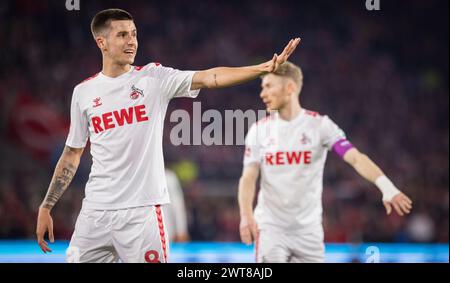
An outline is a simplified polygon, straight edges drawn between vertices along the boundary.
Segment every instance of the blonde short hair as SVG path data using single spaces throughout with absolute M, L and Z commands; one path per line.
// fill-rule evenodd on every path
M 297 86 L 298 88 L 298 93 L 300 93 L 302 87 L 303 81 L 303 74 L 300 67 L 288 61 L 286 61 L 286 62 L 280 65 L 276 71 L 271 74 L 273 74 L 281 77 L 288 78 L 292 79 Z

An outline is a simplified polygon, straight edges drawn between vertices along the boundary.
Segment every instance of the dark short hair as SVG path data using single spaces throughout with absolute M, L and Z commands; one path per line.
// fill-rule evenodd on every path
M 115 8 L 111 8 L 113 9 L 109 9 L 101 11 L 96 14 L 92 20 L 91 25 L 91 31 L 94 37 L 98 36 L 99 34 L 104 32 L 109 26 L 111 21 L 116 20 L 132 20 L 133 22 L 133 18 L 130 13 L 127 12 L 123 10 Z

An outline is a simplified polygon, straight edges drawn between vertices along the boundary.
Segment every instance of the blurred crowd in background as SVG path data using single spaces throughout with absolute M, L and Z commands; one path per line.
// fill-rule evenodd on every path
M 301 66 L 304 73 L 304 85 L 300 98 L 302 107 L 328 115 L 345 131 L 349 140 L 374 160 L 402 191 L 409 195 L 414 202 L 413 212 L 406 217 L 387 216 L 381 201 L 381 193 L 331 152 L 325 170 L 323 199 L 325 238 L 326 242 L 448 242 L 449 204 L 448 156 L 449 152 L 448 113 L 449 98 L 448 79 L 448 1 L 381 1 L 381 11 L 367 11 L 364 1 L 81 1 L 80 11 L 67 11 L 64 1 L 19 0 L 0 1 L 0 239 L 33 238 L 38 207 L 46 193 L 56 163 L 62 151 L 68 130 L 71 94 L 75 85 L 101 70 L 101 55 L 92 38 L 89 27 L 91 18 L 100 10 L 113 7 L 125 9 L 134 16 L 138 32 L 139 47 L 136 66 L 158 61 L 163 65 L 185 70 L 197 70 L 220 66 L 236 66 L 256 64 L 270 59 L 274 52 L 280 52 L 290 38 L 300 36 L 303 41 L 289 60 Z M 192 102 L 200 100 L 202 109 L 232 110 L 265 109 L 259 98 L 260 81 L 253 81 L 244 85 L 220 90 L 202 90 L 197 100 L 183 98 L 171 100 L 166 118 L 164 144 L 166 166 L 177 174 L 184 192 L 189 238 L 193 241 L 239 241 L 239 214 L 237 202 L 237 186 L 242 168 L 243 146 L 173 146 L 170 142 L 170 113 L 178 108 L 192 112 Z M 90 170 L 91 158 L 87 147 L 75 179 L 53 210 L 56 239 L 69 239 L 84 196 L 84 186 Z

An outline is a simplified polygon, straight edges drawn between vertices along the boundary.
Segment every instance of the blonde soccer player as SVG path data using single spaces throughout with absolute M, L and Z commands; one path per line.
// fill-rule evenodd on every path
M 256 262 L 324 262 L 324 234 L 322 224 L 322 187 L 324 167 L 328 151 L 332 151 L 349 164 L 364 178 L 373 183 L 380 189 L 387 214 L 394 210 L 400 215 L 408 214 L 412 208 L 412 201 L 396 187 L 375 163 L 348 141 L 344 133 L 329 117 L 301 108 L 299 97 L 303 82 L 303 76 L 300 68 L 290 62 L 285 62 L 275 71 L 263 76 L 260 96 L 271 115 L 252 125 L 246 137 L 246 147 L 244 155 L 244 168 L 239 184 L 238 198 L 241 218 L 240 235 L 243 242 L 247 244 L 255 242 Z M 256 183 L 260 175 L 262 180 L 255 210 L 252 205 L 254 200 Z

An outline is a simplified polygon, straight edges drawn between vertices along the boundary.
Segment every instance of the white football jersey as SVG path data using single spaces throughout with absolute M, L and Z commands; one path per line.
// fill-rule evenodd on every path
M 88 137 L 91 145 L 90 149 L 93 161 L 90 174 L 85 190 L 85 197 L 82 208 L 91 209 L 111 210 L 168 203 L 169 199 L 166 183 L 162 145 L 164 120 L 168 104 L 172 97 L 196 97 L 200 90 L 190 91 L 194 71 L 180 71 L 175 69 L 164 67 L 157 63 L 151 63 L 143 67 L 132 66 L 130 71 L 115 78 L 108 77 L 100 73 L 86 80 L 75 87 L 73 94 L 71 106 L 71 123 L 66 145 L 70 147 L 79 148 L 85 147 Z
M 167 229 L 170 241 L 173 241 L 177 235 L 188 235 L 188 230 L 187 215 L 186 211 L 184 195 L 183 190 L 178 179 L 176 175 L 173 171 L 166 169 L 166 178 L 168 190 L 170 197 L 171 203 L 162 207 L 165 216 L 164 221 L 166 224 L 166 229 Z
M 318 225 L 322 225 L 322 205 L 323 173 L 328 150 L 332 149 L 333 145 L 340 140 L 345 139 L 345 134 L 335 123 L 326 116 L 321 116 L 316 113 L 302 109 L 299 115 L 291 121 L 286 121 L 280 118 L 277 112 L 252 125 L 246 137 L 246 148 L 244 156 L 244 166 L 254 163 L 259 164 L 261 175 L 261 186 L 255 211 L 255 218 L 260 228 L 276 228 L 294 230 L 312 230 L 317 229 Z

